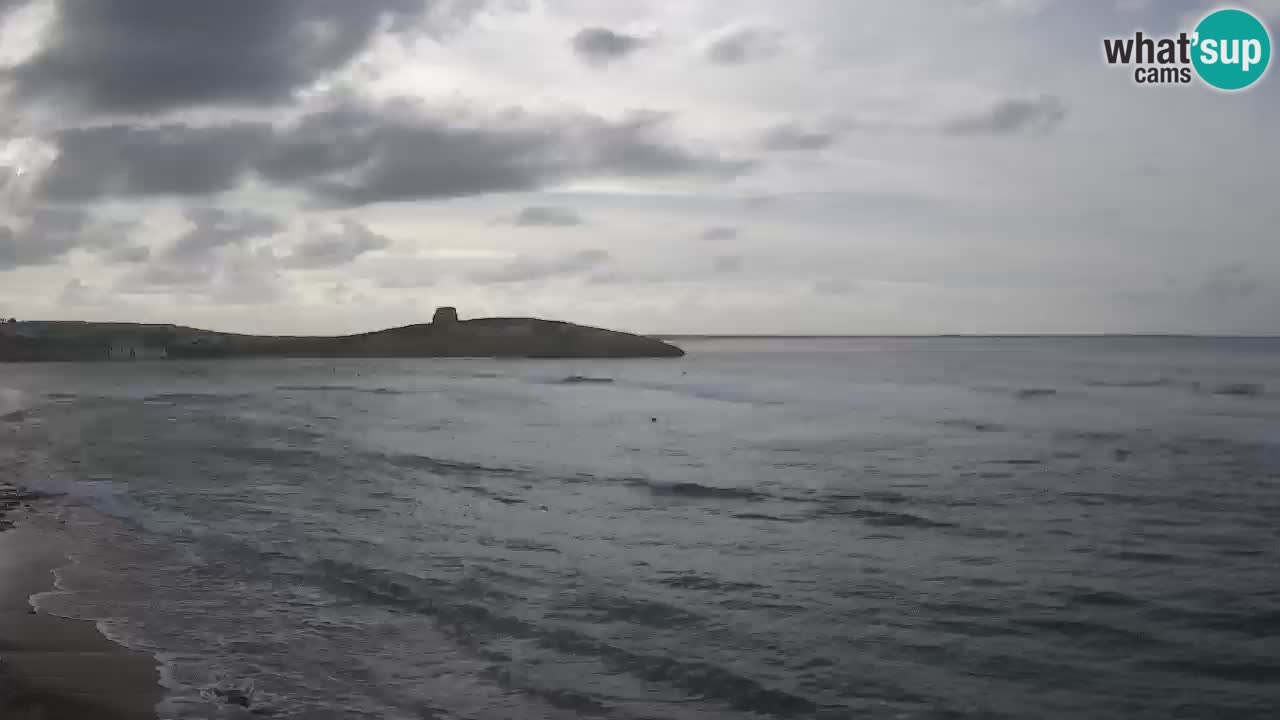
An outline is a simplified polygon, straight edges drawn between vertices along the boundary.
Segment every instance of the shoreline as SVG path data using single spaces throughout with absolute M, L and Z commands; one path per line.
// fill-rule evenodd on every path
M 158 662 L 150 655 L 123 647 L 106 638 L 92 621 L 68 619 L 36 611 L 29 601 L 32 595 L 55 590 L 53 571 L 69 563 L 58 538 L 20 522 L 39 497 L 26 494 L 8 484 L 0 483 L 0 716 L 8 720 L 157 720 L 157 706 L 162 699 Z

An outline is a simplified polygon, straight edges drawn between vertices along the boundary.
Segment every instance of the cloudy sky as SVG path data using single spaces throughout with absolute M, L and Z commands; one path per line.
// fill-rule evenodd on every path
M 1202 0 L 610 0 L 0 0 L 0 316 L 174 322 L 249 332 L 345 332 L 424 321 L 436 305 L 457 304 L 464 316 L 533 315 L 646 332 L 806 333 L 1107 332 L 1280 333 L 1280 113 L 1280 81 L 1274 71 L 1246 93 L 1225 94 L 1200 86 L 1138 87 L 1129 71 L 1102 62 L 1102 37 L 1187 30 L 1212 5 Z M 1240 2 L 1280 27 L 1280 1 Z

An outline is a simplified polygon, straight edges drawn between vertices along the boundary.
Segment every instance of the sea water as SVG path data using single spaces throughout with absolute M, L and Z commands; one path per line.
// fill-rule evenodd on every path
M 278 718 L 626 718 L 1270 718 L 1280 706 L 1280 340 L 1159 338 L 857 338 L 685 341 L 688 358 L 656 361 L 286 360 L 6 366 L 1 396 L 0 453 L 6 478 L 63 494 L 37 521 L 66 536 L 73 550 L 54 591 L 36 598 L 42 611 L 92 620 L 120 643 L 154 653 L 163 668 L 166 718 L 244 717 L 252 710 Z M 573 376 L 613 381 L 564 383 Z

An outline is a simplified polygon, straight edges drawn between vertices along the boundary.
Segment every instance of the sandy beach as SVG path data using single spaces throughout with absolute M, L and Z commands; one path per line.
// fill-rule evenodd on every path
M 11 486 L 0 484 L 0 716 L 7 720 L 138 720 L 154 719 L 161 692 L 155 660 L 148 655 L 127 650 L 104 638 L 92 623 L 61 618 L 36 612 L 28 601 L 31 595 L 53 589 L 53 570 L 67 562 L 56 538 L 25 525 L 21 519 L 42 500 L 25 495 Z

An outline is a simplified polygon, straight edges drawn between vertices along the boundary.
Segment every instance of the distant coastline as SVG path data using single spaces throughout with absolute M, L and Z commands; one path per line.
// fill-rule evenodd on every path
M 678 346 L 650 337 L 563 322 L 526 318 L 489 318 L 460 321 L 454 308 L 440 308 L 431 322 L 345 336 L 260 336 L 218 332 L 174 325 L 64 321 L 27 321 L 0 324 L 0 362 L 85 361 L 120 361 L 262 357 L 478 357 L 523 358 L 669 358 L 685 355 Z

